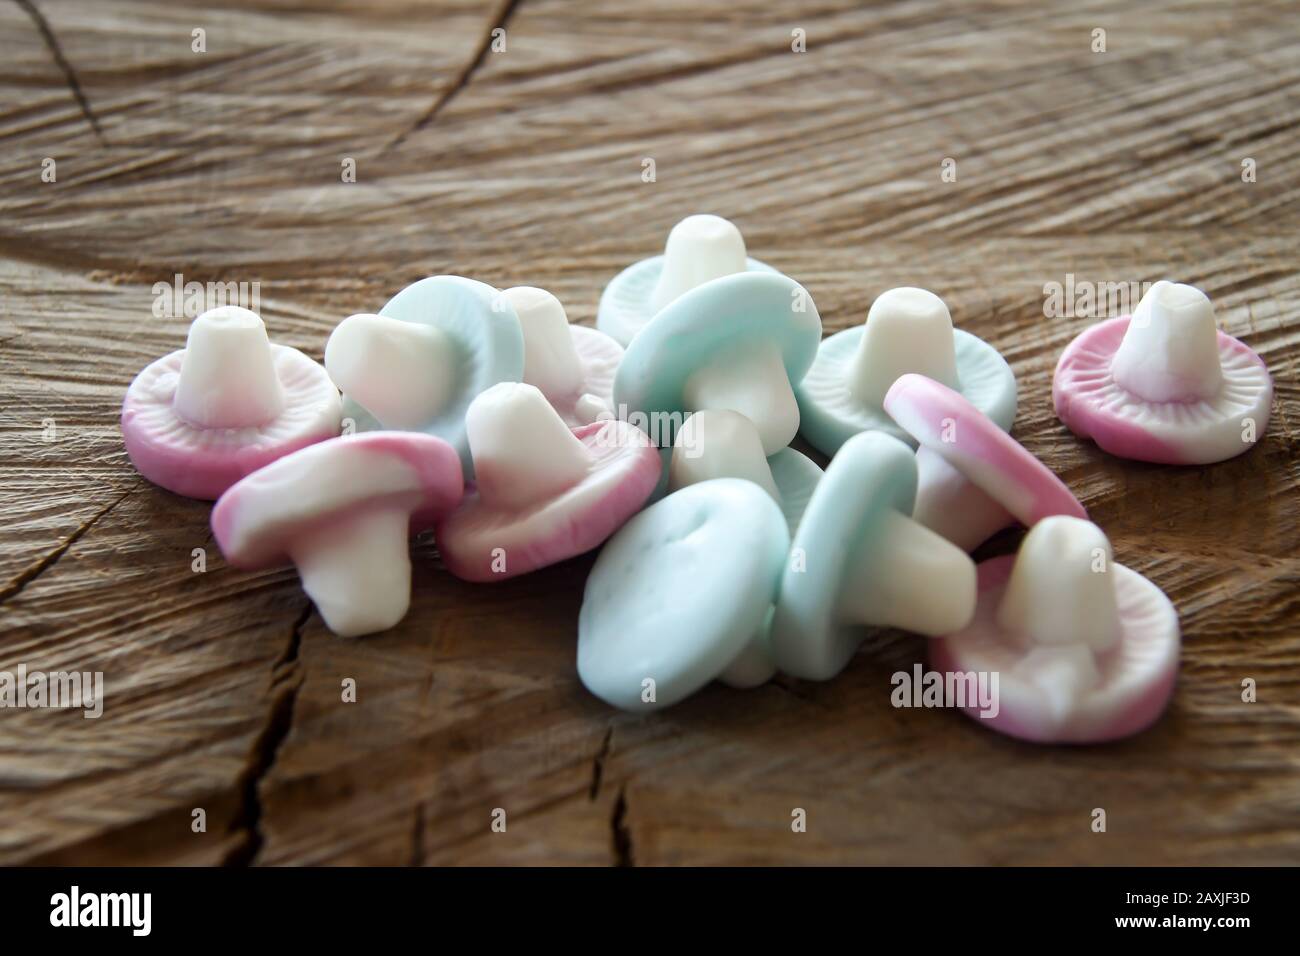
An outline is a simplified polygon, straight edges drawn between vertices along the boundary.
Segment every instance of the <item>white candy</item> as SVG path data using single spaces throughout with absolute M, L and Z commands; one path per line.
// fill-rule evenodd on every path
M 347 318 L 336 327 L 325 347 L 325 365 L 330 376 L 346 395 L 357 401 L 388 428 L 415 430 L 434 418 L 449 400 L 455 379 L 457 362 L 456 351 L 445 333 L 434 327 L 373 314 L 358 314 Z
M 1212 398 L 1219 394 L 1223 381 L 1214 308 L 1206 293 L 1192 286 L 1160 280 L 1151 287 L 1135 309 L 1127 331 L 1113 358 L 1111 369 L 1115 381 L 1130 392 L 1150 402 L 1184 402 Z
M 535 386 L 547 395 L 568 395 L 582 384 L 582 366 L 570 332 L 569 323 L 562 303 L 550 292 L 534 287 L 514 287 L 501 293 L 514 307 L 520 321 L 524 337 L 525 349 L 524 382 Z
M 1118 642 L 1121 632 L 1112 571 L 1113 557 L 1109 540 L 1094 523 L 1069 516 L 1054 516 L 1040 521 L 1026 536 L 1017 555 L 1010 579 L 995 617 L 1000 628 L 1016 636 L 1026 645 L 1078 645 L 1105 652 Z
M 589 473 L 592 458 L 584 445 L 563 422 L 538 389 L 534 386 L 520 383 L 501 383 L 481 393 L 470 405 L 466 418 L 466 427 L 481 499 L 492 506 L 519 507 L 550 497 L 576 484 Z
M 665 247 L 663 269 L 650 298 L 651 311 L 656 312 L 686 292 L 713 279 L 744 271 L 746 267 L 746 247 L 741 233 L 733 223 L 718 216 L 704 214 L 690 216 L 682 220 L 671 230 Z
M 958 385 L 953 326 L 948 308 L 938 296 L 924 289 L 901 286 L 882 293 L 872 304 L 851 371 L 850 389 L 855 398 L 874 409 L 882 409 L 885 395 L 898 376 L 911 372 L 925 375 L 955 389 Z
M 967 554 L 936 533 L 894 509 L 884 509 L 872 539 L 848 555 L 838 607 L 840 620 L 880 627 L 899 627 L 931 637 L 953 632 L 967 624 L 976 598 L 976 579 L 973 566 Z
M 714 478 L 729 477 L 747 479 L 759 485 L 779 504 L 781 499 L 756 428 L 749 419 L 737 412 L 723 409 L 709 409 L 694 413 L 686 422 L 676 436 L 671 460 L 668 489 L 670 493 L 688 485 Z
M 209 428 L 236 428 L 261 425 L 277 416 L 285 406 L 285 396 L 274 366 L 270 344 L 264 324 L 257 314 L 235 305 L 210 310 L 197 317 L 191 325 L 177 384 L 174 406 L 180 415 L 193 424 Z
M 737 351 L 729 352 L 692 374 L 685 384 L 683 395 L 686 406 L 695 409 L 728 409 L 741 413 L 757 425 L 765 456 L 774 454 L 792 441 L 799 428 L 799 412 L 780 349 L 775 345 L 760 343 Z

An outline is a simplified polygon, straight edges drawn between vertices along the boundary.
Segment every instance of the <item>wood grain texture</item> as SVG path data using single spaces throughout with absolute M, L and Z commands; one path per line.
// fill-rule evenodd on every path
M 1224 863 L 1300 862 L 1300 435 L 1300 34 L 1293 4 L 940 2 L 767 4 L 621 0 L 227 2 L 10 0 L 0 17 L 0 668 L 104 670 L 108 701 L 99 721 L 60 711 L 0 711 L 0 863 Z M 829 332 L 860 322 L 879 291 L 909 283 L 939 292 L 959 325 L 993 342 L 1014 366 L 1023 396 L 1014 434 L 1070 484 L 1112 539 L 1118 559 L 1153 578 L 1177 604 L 1184 631 L 1183 671 L 1171 711 L 1135 740 L 1094 748 L 1037 748 L 995 736 L 952 712 L 892 709 L 889 676 L 924 657 L 921 638 L 883 633 L 832 683 L 780 680 L 746 693 L 715 686 L 652 719 L 613 714 L 575 678 L 575 622 L 590 556 L 497 586 L 469 586 L 447 576 L 431 542 L 417 543 L 413 610 L 397 629 L 357 641 L 329 635 L 288 570 L 250 575 L 225 567 L 208 534 L 207 507 L 153 488 L 130 469 L 116 424 L 124 389 L 141 366 L 182 343 L 187 319 L 153 317 L 155 281 L 257 281 L 271 336 L 319 358 L 332 325 L 424 275 L 448 272 L 554 290 L 576 321 L 591 323 L 601 287 L 624 264 L 657 250 L 675 220 L 703 210 L 734 218 L 756 254 L 811 290 Z M 1221 326 L 1261 352 L 1277 383 L 1273 423 L 1257 449 L 1213 468 L 1166 468 L 1119 461 L 1070 436 L 1050 410 L 1050 374 L 1061 349 L 1090 320 L 1045 317 L 1043 288 L 1070 275 L 1093 282 L 1191 281 L 1213 296 Z M 1018 534 L 1005 532 L 979 554 L 1013 550 Z M 1090 832 L 1092 808 L 1108 810 L 1108 833 Z M 207 573 L 191 571 L 192 549 L 209 549 Z M 1240 702 L 1244 677 L 1258 681 L 1258 703 Z M 485 47 L 494 27 L 506 29 L 506 51 Z M 807 30 L 807 53 L 790 51 L 793 28 Z M 208 811 L 207 833 L 190 830 L 193 808 Z M 790 831 L 794 807 L 807 810 L 807 833 Z M 940 181 L 942 159 L 957 160 L 957 182 Z M 357 183 L 340 182 L 343 159 L 357 161 Z M 44 158 L 57 160 L 57 183 L 41 182 Z M 341 702 L 343 679 L 358 681 L 357 702 Z M 657 182 L 641 182 L 642 159 L 655 159 Z M 489 829 L 494 808 L 507 811 L 506 833 Z M 1241 181 L 1245 157 L 1258 163 L 1258 182 Z M 1091 52 L 1096 27 L 1107 30 L 1107 53 Z M 193 29 L 205 29 L 207 53 L 191 52 Z

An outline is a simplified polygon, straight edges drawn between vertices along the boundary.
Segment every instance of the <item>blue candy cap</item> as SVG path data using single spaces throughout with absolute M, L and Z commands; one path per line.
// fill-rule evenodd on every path
M 747 271 L 708 282 L 683 295 L 662 310 L 629 346 L 615 378 L 614 397 L 617 414 L 678 414 L 695 411 L 684 407 L 684 388 L 693 373 L 712 364 L 723 364 L 740 350 L 769 342 L 779 349 L 787 377 L 792 385 L 802 378 L 815 358 L 822 325 L 815 304 L 802 286 L 780 273 Z M 662 445 L 671 443 L 676 428 L 654 429 Z
M 637 515 L 608 541 L 588 577 L 579 619 L 578 672 L 586 688 L 607 702 L 624 710 L 649 711 L 678 702 L 720 675 L 741 655 L 767 615 L 790 544 L 784 516 L 769 495 L 754 482 L 723 477 L 685 487 Z M 652 686 L 654 700 L 646 699 Z
M 823 341 L 811 368 L 795 388 L 800 414 L 800 433 L 815 447 L 827 455 L 834 455 L 849 437 L 864 431 L 882 431 L 914 447 L 916 442 L 884 411 L 859 401 L 851 392 L 852 365 L 866 326 L 861 325 L 833 334 Z M 1012 370 L 996 349 L 976 336 L 959 329 L 953 329 L 953 340 L 960 393 L 1005 431 L 1010 431 L 1017 410 L 1017 386 Z
M 792 556 L 784 572 L 769 640 L 777 666 L 785 672 L 807 679 L 828 679 L 844 668 L 861 641 L 862 627 L 841 622 L 837 612 L 846 570 L 853 560 L 862 558 L 861 547 L 871 540 L 886 509 L 895 509 L 905 515 L 911 514 L 917 486 L 917 468 L 914 455 L 905 444 L 887 435 L 868 431 L 845 442 L 813 492 L 794 537 Z
M 443 275 L 422 279 L 401 290 L 379 311 L 382 316 L 434 327 L 446 334 L 457 350 L 457 379 L 452 396 L 433 419 L 417 430 L 445 439 L 458 451 L 466 476 L 472 478 L 473 468 L 466 437 L 464 419 L 469 403 L 486 388 L 504 381 L 519 381 L 523 376 L 524 340 L 517 315 L 511 303 L 490 285 L 464 277 Z M 349 398 L 345 403 L 344 416 L 354 418 L 357 431 L 376 430 L 385 426 L 356 401 Z

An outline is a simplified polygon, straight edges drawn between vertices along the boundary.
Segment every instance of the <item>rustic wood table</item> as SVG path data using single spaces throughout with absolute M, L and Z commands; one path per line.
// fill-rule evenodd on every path
M 105 711 L 0 710 L 0 863 L 373 864 L 518 863 L 1280 863 L 1300 861 L 1300 538 L 1297 357 L 1300 353 L 1300 16 L 1292 2 L 935 2 L 786 4 L 554 0 L 327 3 L 55 0 L 0 3 L 0 669 L 103 671 Z M 893 709 L 889 676 L 924 658 L 923 639 L 891 631 L 872 638 L 839 678 L 819 685 L 781 678 L 747 693 L 716 686 L 648 719 L 616 714 L 585 692 L 575 676 L 576 617 L 591 556 L 496 586 L 469 586 L 446 575 L 431 542 L 417 542 L 412 613 L 394 630 L 349 641 L 326 632 L 291 570 L 249 575 L 226 568 L 208 530 L 209 506 L 152 487 L 129 466 L 116 420 L 127 383 L 151 359 L 181 346 L 189 320 L 164 291 L 176 281 L 250 282 L 273 337 L 319 358 L 332 325 L 429 273 L 552 289 L 577 322 L 592 323 L 601 287 L 623 265 L 657 251 L 675 220 L 707 210 L 736 220 L 754 254 L 798 279 L 813 293 L 828 332 L 861 322 L 878 292 L 905 283 L 939 292 L 959 325 L 993 342 L 1014 366 L 1022 394 L 1014 435 L 1062 476 L 1113 540 L 1116 556 L 1162 586 L 1180 611 L 1184 662 L 1172 708 L 1138 738 L 1095 748 L 1039 748 L 994 735 L 952 711 Z M 1051 412 L 1050 375 L 1059 352 L 1092 318 L 1057 314 L 1050 284 L 1142 283 L 1165 277 L 1195 283 L 1213 296 L 1220 324 L 1263 355 L 1277 383 L 1272 425 L 1254 450 L 1213 468 L 1156 467 L 1118 460 L 1073 437 Z M 980 555 L 1013 550 L 1018 534 L 1003 532 Z

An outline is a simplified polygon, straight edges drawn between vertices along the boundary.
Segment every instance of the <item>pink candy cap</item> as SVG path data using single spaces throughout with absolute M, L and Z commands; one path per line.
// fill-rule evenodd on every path
M 1086 511 L 1067 486 L 1049 469 L 958 392 L 930 378 L 912 372 L 898 377 L 883 400 L 885 411 L 923 447 L 932 450 L 1026 527 L 1054 514 L 1086 518 Z
M 293 543 L 365 511 L 391 509 L 408 514 L 410 532 L 426 529 L 460 502 L 464 483 L 457 453 L 447 441 L 421 433 L 379 431 L 334 438 L 309 446 L 282 458 L 243 479 L 219 498 L 210 521 L 217 541 L 229 564 L 248 569 L 271 567 L 288 562 Z
M 980 724 L 1014 737 L 1040 743 L 1099 743 L 1136 734 L 1155 722 L 1170 702 L 1178 671 L 1180 640 L 1177 615 L 1167 597 L 1151 581 L 1112 560 L 1104 536 L 1095 526 L 1071 518 L 1053 517 L 1033 528 L 1019 555 L 995 558 L 978 565 L 978 599 L 974 619 L 962 632 L 929 642 L 931 666 L 940 673 L 966 675 L 997 675 L 996 712 L 982 717 L 980 703 L 968 701 L 963 710 Z M 1053 563 L 1075 567 L 1053 581 Z M 1061 522 L 1074 522 L 1087 528 L 1061 527 Z M 1069 586 L 1072 572 L 1082 587 Z M 1061 541 L 1066 530 L 1076 541 Z
M 1247 345 L 1215 328 L 1213 309 L 1204 293 L 1189 286 L 1160 281 L 1151 288 L 1133 314 L 1095 324 L 1078 335 L 1063 352 L 1054 375 L 1053 398 L 1057 416 L 1077 435 L 1094 440 L 1100 448 L 1120 457 L 1166 464 L 1209 464 L 1241 454 L 1263 435 L 1269 419 L 1273 385 L 1263 360 Z
M 291 561 L 326 625 L 339 636 L 359 636 L 393 627 L 406 615 L 410 601 L 411 566 L 408 539 L 411 532 L 428 526 L 458 502 L 464 488 L 459 454 L 445 440 L 419 433 L 379 431 L 327 440 L 284 457 L 239 482 L 222 496 L 213 510 L 212 525 L 219 545 L 232 565 L 252 569 Z
M 204 312 L 191 326 L 187 348 L 162 357 L 140 371 L 126 392 L 121 419 L 125 447 L 136 469 L 149 480 L 180 495 L 213 500 L 235 482 L 280 457 L 338 434 L 341 416 L 340 396 L 321 366 L 294 348 L 269 344 L 261 318 L 246 309 L 225 307 Z
M 657 484 L 661 468 L 660 455 L 641 430 L 622 421 L 598 422 L 569 431 L 536 387 L 505 382 L 481 394 L 472 405 L 467 419 L 477 481 L 470 486 L 460 507 L 436 525 L 436 537 L 445 564 L 453 574 L 470 581 L 499 581 L 570 558 L 596 547 L 642 507 Z

